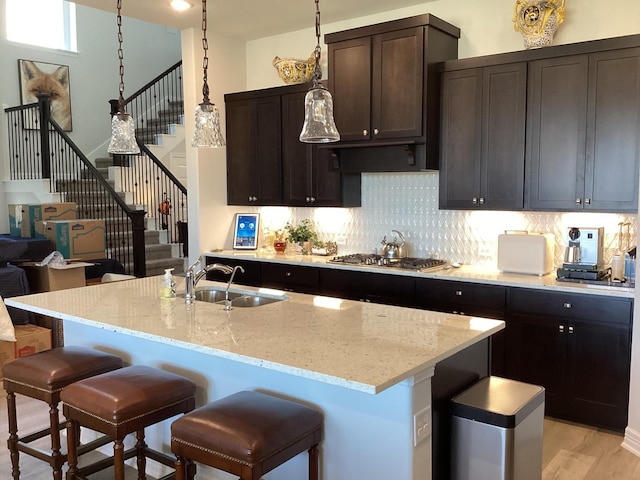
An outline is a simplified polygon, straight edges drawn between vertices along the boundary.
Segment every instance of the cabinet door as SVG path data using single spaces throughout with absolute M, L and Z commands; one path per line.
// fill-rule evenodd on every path
M 362 37 L 355 39 L 332 43 L 328 47 L 328 66 L 331 78 L 329 83 L 334 105 L 334 118 L 342 141 L 366 140 L 370 138 L 371 123 L 371 37 Z
M 255 154 L 255 103 L 250 100 L 227 102 L 225 106 L 227 147 L 227 189 L 228 205 L 250 205 L 250 200 L 255 194 L 254 178 L 255 174 L 253 169 Z
M 575 321 L 567 324 L 568 349 L 567 388 L 567 419 L 615 429 L 621 431 L 627 426 L 631 354 L 630 347 L 630 330 L 628 326 L 604 323 L 600 324 Z
M 280 95 L 226 102 L 227 128 L 227 177 L 228 205 L 277 205 L 282 203 L 281 127 L 281 116 Z
M 585 209 L 621 212 L 636 212 L 638 204 L 638 184 L 640 157 L 640 48 L 633 48 L 594 54 L 590 55 L 585 187 Z
M 527 152 L 528 176 L 528 208 L 535 210 L 570 210 L 581 209 L 583 204 L 586 132 L 587 97 L 588 77 L 588 55 L 577 55 L 536 61 L 529 63 L 528 102 Z
M 233 267 L 236 266 L 241 266 L 244 270 L 244 272 L 238 270 L 233 280 L 234 284 L 238 284 L 254 286 L 261 286 L 261 266 L 260 262 L 248 260 L 243 260 L 239 259 L 222 257 L 218 258 L 207 256 L 206 261 L 207 265 L 215 263 L 219 263 Z M 207 280 L 216 281 L 227 283 L 231 276 L 220 271 L 214 270 L 206 274 Z
M 373 36 L 372 67 L 372 117 L 371 122 L 372 138 L 379 139 L 410 137 L 420 137 L 423 133 L 423 100 L 424 27 L 401 30 Z
M 309 206 L 311 194 L 311 145 L 299 141 L 299 137 L 304 121 L 304 92 L 285 95 L 282 98 L 282 128 L 283 196 L 284 204 L 294 206 Z
M 321 293 L 325 295 L 354 300 L 398 306 L 413 306 L 415 301 L 415 278 L 407 276 L 380 274 L 365 272 L 360 272 L 338 269 L 321 269 Z
M 477 199 L 479 195 L 481 144 L 482 106 L 482 71 L 478 69 L 447 72 L 443 73 L 442 98 L 440 177 L 440 197 L 439 208 L 462 209 L 474 208 L 473 198 Z
M 512 343 L 511 348 L 515 349 L 515 355 L 511 357 L 512 362 L 507 364 L 507 373 L 510 378 L 545 387 L 545 412 L 549 415 L 563 417 L 566 413 L 566 394 L 567 328 L 565 323 L 556 319 L 533 316 L 514 315 L 508 318 L 510 330 L 506 341 Z
M 284 204 L 292 206 L 342 206 L 341 174 L 332 168 L 329 149 L 322 149 L 299 141 L 299 136 L 304 120 L 304 99 L 306 92 L 301 92 L 282 96 L 282 136 Z
M 482 150 L 480 176 L 480 197 L 478 201 L 479 207 L 489 209 L 518 210 L 524 208 L 524 162 L 526 106 L 526 62 L 483 68 L 482 135 Z

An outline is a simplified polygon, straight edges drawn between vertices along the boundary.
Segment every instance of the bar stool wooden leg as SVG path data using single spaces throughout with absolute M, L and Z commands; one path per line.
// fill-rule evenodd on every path
M 53 475 L 54 480 L 62 480 L 62 466 L 64 462 L 64 459 L 61 454 L 60 447 L 61 449 L 60 437 L 59 412 L 58 405 L 51 403 L 49 413 L 51 430 L 50 434 L 51 444 Z
M 79 423 L 72 421 L 68 421 L 67 424 L 68 448 L 68 452 L 67 457 L 68 468 L 66 476 L 66 480 L 74 480 L 75 475 L 77 471 L 77 454 L 78 440 L 77 435 Z
M 146 474 L 145 476 L 146 466 L 146 459 L 145 450 L 147 446 L 145 442 L 145 434 L 143 429 L 136 432 L 136 436 L 137 440 L 135 448 L 136 448 L 137 462 L 138 480 L 146 480 Z
M 124 455 L 124 446 L 123 439 L 119 438 L 114 441 L 114 480 L 125 480 Z
M 9 431 L 8 445 L 12 466 L 12 477 L 16 480 L 18 480 L 20 475 L 19 462 L 19 453 L 17 445 L 19 438 L 17 434 L 17 422 L 16 399 L 14 392 L 7 392 L 8 423 Z
M 318 473 L 319 467 L 318 447 L 319 446 L 315 445 L 308 450 L 309 466 L 309 480 L 318 480 L 319 476 L 319 471 Z
M 176 480 L 187 480 L 186 477 L 186 467 L 184 458 L 179 456 L 176 456 L 175 468 Z

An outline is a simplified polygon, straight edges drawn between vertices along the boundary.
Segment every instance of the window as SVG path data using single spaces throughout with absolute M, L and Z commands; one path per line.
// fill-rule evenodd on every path
M 55 49 L 71 51 L 77 51 L 76 23 L 76 7 L 74 3 L 61 0 L 6 0 L 6 22 L 7 40 L 14 42 Z

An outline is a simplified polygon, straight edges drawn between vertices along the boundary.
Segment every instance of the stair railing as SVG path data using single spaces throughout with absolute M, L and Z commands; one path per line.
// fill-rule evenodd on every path
M 183 110 L 183 93 L 182 60 L 157 76 L 125 100 L 126 111 L 130 114 L 136 123 L 136 138 L 142 153 L 138 156 L 124 155 L 114 156 L 114 165 L 125 167 L 121 171 L 122 190 L 133 193 L 135 204 L 147 205 L 147 216 L 155 221 L 157 227 L 168 231 L 169 243 L 183 243 L 185 240 L 180 233 L 179 223 L 187 223 L 187 189 L 172 173 L 144 144 L 154 144 L 158 135 L 166 134 L 167 124 L 180 124 Z M 118 112 L 118 100 L 110 100 L 111 116 Z
M 5 109 L 9 134 L 10 180 L 49 179 L 50 192 L 60 194 L 60 201 L 77 203 L 78 219 L 99 219 L 105 221 L 106 236 L 105 240 L 108 257 L 118 260 L 125 267 L 125 271 L 138 277 L 146 276 L 144 225 L 145 210 L 130 207 L 104 178 L 56 122 L 51 118 L 49 95 L 38 95 L 39 103 Z
M 180 118 L 183 112 L 183 91 L 182 60 L 157 76 L 125 100 L 126 110 L 136 122 L 136 136 L 142 143 L 153 144 L 157 135 L 166 133 L 166 125 L 172 123 L 177 124 L 182 123 Z M 112 116 L 117 112 L 118 100 L 110 100 Z

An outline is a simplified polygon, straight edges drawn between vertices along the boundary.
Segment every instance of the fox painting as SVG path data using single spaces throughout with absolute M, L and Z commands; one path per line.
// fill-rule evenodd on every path
M 56 121 L 61 128 L 66 131 L 71 131 L 72 127 L 69 82 L 69 70 L 67 66 L 58 66 L 49 64 L 41 63 L 36 64 L 35 62 L 26 60 L 20 60 L 21 75 L 22 81 L 22 100 L 23 104 L 28 104 L 38 102 L 37 95 L 45 93 L 50 94 L 51 110 L 52 119 Z M 48 69 L 44 67 L 53 67 Z

